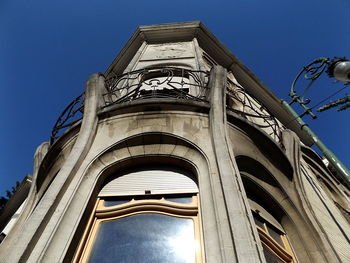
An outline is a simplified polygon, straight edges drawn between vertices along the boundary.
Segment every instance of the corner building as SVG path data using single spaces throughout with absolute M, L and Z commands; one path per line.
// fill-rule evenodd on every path
M 104 74 L 94 74 L 87 80 L 85 92 L 71 103 L 59 118 L 52 132 L 51 141 L 41 144 L 35 153 L 34 170 L 25 198 L 19 199 L 12 209 L 17 212 L 5 222 L 4 239 L 0 246 L 0 262 L 187 262 L 195 263 L 244 262 L 294 262 L 350 262 L 349 189 L 346 182 L 328 169 L 317 154 L 309 148 L 312 141 L 274 95 L 225 47 L 199 22 L 140 26 Z

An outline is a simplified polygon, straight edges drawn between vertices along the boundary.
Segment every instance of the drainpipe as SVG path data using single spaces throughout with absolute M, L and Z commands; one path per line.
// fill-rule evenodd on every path
M 350 173 L 349 171 L 341 161 L 337 158 L 333 152 L 326 147 L 326 146 L 311 129 L 300 117 L 294 110 L 286 101 L 282 100 L 282 104 L 287 111 L 292 114 L 294 118 L 300 125 L 302 130 L 304 130 L 310 137 L 314 143 L 324 155 L 336 170 L 338 175 L 344 180 L 348 187 L 350 187 Z

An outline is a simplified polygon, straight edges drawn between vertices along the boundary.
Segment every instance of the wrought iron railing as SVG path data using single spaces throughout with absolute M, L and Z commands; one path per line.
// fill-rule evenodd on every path
M 84 100 L 84 93 L 82 93 L 82 94 L 73 100 L 66 108 L 61 114 L 55 124 L 52 130 L 50 138 L 50 143 L 53 144 L 57 139 L 57 138 L 63 134 L 63 132 L 71 127 L 80 120 L 81 120 L 83 116 Z
M 244 88 L 236 84 L 229 82 L 227 90 L 227 110 L 228 110 L 240 115 L 262 129 L 273 138 L 276 142 L 281 143 L 281 133 L 285 128 L 268 110 L 263 104 L 248 94 L 244 89 Z
M 105 103 L 105 107 L 110 105 L 124 103 L 137 100 L 150 99 L 172 98 L 204 102 L 208 102 L 208 92 L 209 72 L 171 67 L 164 67 L 160 68 L 151 68 L 132 71 L 119 76 L 114 76 L 110 78 L 106 79 L 106 88 L 107 92 L 102 95 Z

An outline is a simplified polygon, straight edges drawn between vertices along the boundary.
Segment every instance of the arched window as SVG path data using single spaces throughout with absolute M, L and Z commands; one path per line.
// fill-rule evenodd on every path
M 270 214 L 263 208 L 253 201 L 249 200 L 250 205 L 259 236 L 260 240 L 262 244 L 264 255 L 267 263 L 296 262 L 294 258 L 293 252 L 285 232 L 284 232 L 283 228 L 274 217 Z
M 198 188 L 192 175 L 184 171 L 177 171 L 169 169 L 147 169 L 125 172 L 106 183 L 99 193 L 95 207 L 88 226 L 75 258 L 75 262 L 173 262 L 202 262 L 200 228 L 198 213 Z
M 286 197 L 280 189 L 280 185 L 276 179 L 262 164 L 251 158 L 246 156 L 241 156 L 236 159 L 241 175 L 244 188 L 246 192 L 257 230 L 262 246 L 265 258 L 267 263 L 282 263 L 286 262 L 291 263 L 297 263 L 296 258 L 294 254 L 287 234 L 283 227 L 283 226 L 287 226 L 289 231 L 295 226 L 291 223 L 283 207 L 276 201 L 275 197 L 278 197 L 278 200 L 282 200 L 286 201 Z M 291 232 L 294 236 L 294 241 L 299 241 L 296 237 L 296 232 Z

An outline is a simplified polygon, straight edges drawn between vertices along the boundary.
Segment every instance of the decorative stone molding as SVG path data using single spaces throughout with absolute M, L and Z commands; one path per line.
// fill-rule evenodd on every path
M 55 211 L 57 205 L 66 188 L 65 186 L 71 179 L 79 165 L 82 161 L 88 150 L 93 139 L 97 125 L 97 112 L 100 101 L 100 93 L 104 85 L 104 77 L 99 74 L 94 74 L 88 80 L 85 95 L 84 117 L 81 126 L 81 130 L 70 154 L 60 171 L 54 179 L 50 187 L 39 202 L 29 218 L 19 232 L 23 233 L 14 237 L 12 249 L 9 253 L 0 253 L 5 256 L 0 260 L 7 263 L 22 261 L 31 262 L 37 262 L 51 235 L 52 228 L 54 228 L 61 215 Z
M 239 172 L 235 163 L 234 156 L 232 152 L 232 148 L 227 137 L 226 131 L 227 127 L 226 118 L 225 92 L 226 86 L 226 70 L 220 66 L 214 66 L 211 73 L 210 83 L 211 95 L 210 125 L 215 157 L 219 174 L 211 175 L 220 182 L 223 198 L 225 202 L 225 216 L 221 214 L 220 230 L 223 262 L 265 262 L 261 248 L 258 247 L 258 238 L 254 233 L 255 226 L 251 219 L 249 206 L 247 202 L 243 186 L 241 181 Z

